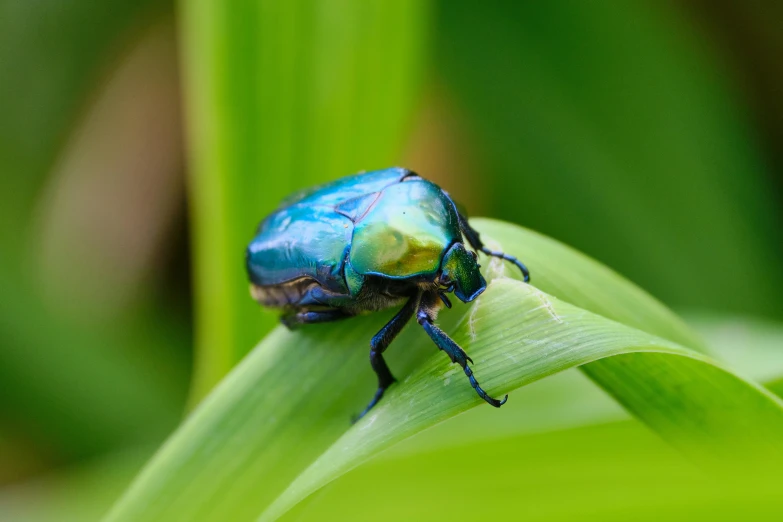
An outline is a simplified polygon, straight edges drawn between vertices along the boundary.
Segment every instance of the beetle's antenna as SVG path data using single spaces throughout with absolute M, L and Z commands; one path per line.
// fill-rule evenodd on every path
M 524 282 L 527 283 L 530 281 L 530 276 L 529 271 L 525 265 L 515 257 L 500 251 L 495 251 L 491 250 L 484 246 L 482 246 L 480 250 L 486 255 L 503 259 L 508 261 L 514 264 L 519 268 L 523 275 Z

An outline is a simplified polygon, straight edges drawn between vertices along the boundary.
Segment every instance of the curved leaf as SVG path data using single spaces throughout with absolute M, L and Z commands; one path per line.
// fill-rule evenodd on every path
M 604 317 L 670 340 L 699 351 L 706 349 L 702 340 L 678 317 L 655 298 L 612 270 L 578 251 L 550 238 L 509 223 L 485 218 L 477 218 L 470 221 L 480 231 L 485 242 L 491 245 L 496 240 L 498 247 L 504 246 L 528 265 L 534 278 L 531 282 L 534 286 L 560 299 Z M 517 279 L 522 279 L 518 272 L 496 259 L 491 259 L 487 272 L 488 279 L 497 275 L 507 275 Z
M 597 386 L 578 368 L 551 376 L 514 392 L 514 400 L 504 406 L 504 415 L 498 416 L 492 408 L 476 408 L 424 431 L 383 453 L 383 460 L 405 458 L 409 456 L 459 448 L 488 446 L 512 437 L 564 430 L 628 419 L 629 415 L 614 399 Z M 783 328 L 777 323 L 750 318 L 722 315 L 713 313 L 686 314 L 687 323 L 704 337 L 713 356 L 737 373 L 763 385 L 779 397 L 783 388 L 783 354 L 780 349 L 783 344 Z M 452 437 L 452 433 L 460 433 L 458 438 Z
M 347 419 L 364 405 L 375 383 L 366 361 L 368 340 L 391 315 L 391 311 L 329 325 L 319 325 L 294 333 L 276 329 L 218 386 L 154 458 L 110 515 L 109 520 L 231 520 L 274 519 L 307 495 L 378 452 L 411 435 L 481 403 L 461 373 L 437 352 L 419 328 L 408 328 L 390 351 L 390 365 L 402 380 L 370 415 L 352 427 Z M 669 337 L 698 346 L 698 340 L 663 306 L 606 268 L 556 242 L 517 227 L 483 220 L 476 222 L 490 241 L 498 241 L 526 260 L 538 286 L 559 292 L 560 299 L 531 286 L 499 275 L 500 266 L 488 263 L 489 289 L 472 305 L 443 316 L 442 324 L 459 320 L 457 327 L 445 327 L 474 358 L 477 377 L 489 392 L 498 395 L 557 372 L 590 362 L 589 375 L 607 389 L 644 422 L 682 450 L 701 460 L 731 456 L 747 460 L 776 454 L 783 431 L 783 411 L 778 400 L 762 388 L 739 378 L 696 351 L 641 329 L 665 332 Z
M 736 476 L 727 480 L 725 475 L 710 477 L 686 461 L 640 423 L 630 420 L 561 431 L 502 438 L 491 443 L 475 442 L 454 447 L 434 448 L 424 453 L 374 459 L 333 482 L 288 513 L 281 520 L 296 522 L 351 519 L 396 522 L 402 520 L 486 521 L 501 520 L 523 520 L 527 522 L 583 521 L 600 522 L 657 522 L 661 520 L 696 521 L 772 520 L 778 519 L 782 504 L 777 477 L 754 476 L 735 467 Z
M 704 356 L 670 342 L 607 320 L 558 300 L 522 283 L 496 278 L 457 330 L 456 342 L 469 346 L 486 388 L 497 395 L 564 369 L 589 363 L 584 369 L 633 413 L 671 443 L 697 458 L 757 459 L 780 454 L 779 440 L 783 432 L 783 410 L 779 401 L 767 391 L 726 371 Z M 425 428 L 447 419 L 479 403 L 470 389 L 462 385 L 461 374 L 432 356 L 398 388 L 360 425 L 348 431 L 311 465 L 273 505 L 261 520 L 272 520 L 317 489 L 383 449 Z

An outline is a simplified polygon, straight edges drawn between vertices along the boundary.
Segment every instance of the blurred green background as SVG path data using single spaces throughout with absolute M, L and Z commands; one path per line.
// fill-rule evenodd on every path
M 0 520 L 97 520 L 186 413 L 275 323 L 247 297 L 242 250 L 259 220 L 293 189 L 362 170 L 401 164 L 439 182 L 474 214 L 520 223 L 572 245 L 622 273 L 687 318 L 718 351 L 725 340 L 783 351 L 783 105 L 782 101 L 783 7 L 777 2 L 716 3 L 694 0 L 611 2 L 325 1 L 168 1 L 0 0 Z M 728 506 L 769 506 L 768 492 L 736 490 L 736 498 L 681 491 L 691 480 L 671 451 L 609 405 L 601 423 L 575 429 L 576 421 L 543 423 L 554 438 L 529 434 L 505 441 L 510 459 L 528 463 L 539 490 L 573 492 L 613 483 L 605 502 L 583 493 L 596 520 L 689 508 L 714 520 L 732 513 Z M 385 458 L 341 479 L 301 509 L 340 514 L 340 489 L 357 490 L 379 474 L 405 482 L 404 468 L 436 469 L 447 453 L 418 450 Z M 565 506 L 524 508 L 513 511 L 535 521 L 574 516 Z M 400 513 L 426 513 L 427 499 L 401 489 Z M 519 452 L 526 443 L 544 453 L 554 445 L 573 447 L 554 463 Z M 630 465 L 597 468 L 590 455 L 607 454 Z M 737 364 L 759 368 L 765 363 L 739 358 Z M 485 472 L 514 481 L 498 467 Z M 570 389 L 550 385 L 545 397 Z

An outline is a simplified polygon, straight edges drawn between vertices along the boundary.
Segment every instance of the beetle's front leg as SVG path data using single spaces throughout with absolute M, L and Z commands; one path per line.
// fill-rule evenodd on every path
M 297 310 L 284 314 L 281 318 L 281 322 L 290 330 L 294 330 L 303 325 L 330 322 L 347 318 L 352 317 L 352 315 L 340 309 L 330 309 L 313 311 L 307 310 Z
M 486 247 L 483 243 L 478 232 L 470 226 L 466 218 L 462 214 L 458 213 L 459 222 L 461 231 L 472 247 L 488 256 L 501 258 L 510 262 L 517 266 L 523 274 L 523 278 L 526 283 L 530 281 L 530 276 L 529 271 L 525 265 L 514 256 L 505 253 L 500 251 L 493 251 Z
M 453 363 L 459 364 L 470 381 L 471 385 L 479 396 L 488 403 L 495 407 L 499 407 L 505 403 L 508 397 L 508 394 L 501 400 L 494 399 L 490 396 L 481 388 L 468 364 L 473 362 L 463 349 L 458 345 L 443 331 L 433 324 L 439 298 L 436 292 L 427 292 L 422 298 L 417 314 L 417 321 L 424 329 L 436 345 L 448 355 Z
M 361 413 L 353 419 L 353 423 L 357 421 L 375 406 L 382 397 L 385 391 L 395 380 L 382 354 L 412 317 L 419 305 L 420 293 L 409 299 L 403 307 L 371 340 L 370 361 L 372 367 L 378 377 L 378 387 L 371 401 Z

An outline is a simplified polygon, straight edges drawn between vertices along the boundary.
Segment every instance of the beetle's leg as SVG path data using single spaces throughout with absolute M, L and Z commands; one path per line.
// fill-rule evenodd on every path
M 437 293 L 433 292 L 428 292 L 422 298 L 417 314 L 417 321 L 424 329 L 436 345 L 448 355 L 453 363 L 459 364 L 463 369 L 476 393 L 488 403 L 495 407 L 500 407 L 506 402 L 508 394 L 502 400 L 498 400 L 491 397 L 481 388 L 468 364 L 473 362 L 463 349 L 456 344 L 450 337 L 433 323 L 438 299 Z
M 364 416 L 371 408 L 375 406 L 382 397 L 386 389 L 396 380 L 391 373 L 382 354 L 412 317 L 419 305 L 420 293 L 409 299 L 403 307 L 371 340 L 370 361 L 372 367 L 378 377 L 378 387 L 374 396 L 365 409 L 353 419 L 354 423 Z
M 335 308 L 333 309 L 319 310 L 315 311 L 305 310 L 294 311 L 283 315 L 281 321 L 289 330 L 293 330 L 305 324 L 313 324 L 317 323 L 330 322 L 351 317 L 352 315 L 340 309 Z
M 315 307 L 341 308 L 342 305 L 349 304 L 355 300 L 348 294 L 342 294 L 331 291 L 320 285 L 315 285 L 306 290 L 296 302 L 292 303 L 295 307 L 302 308 Z
M 458 213 L 461 231 L 465 236 L 472 247 L 488 256 L 497 257 L 509 261 L 517 266 L 523 274 L 524 282 L 530 282 L 530 277 L 529 271 L 525 265 L 515 257 L 500 251 L 494 251 L 487 248 L 481 240 L 478 232 L 469 225 L 467 220 L 462 214 Z

